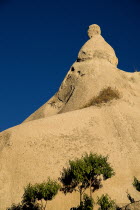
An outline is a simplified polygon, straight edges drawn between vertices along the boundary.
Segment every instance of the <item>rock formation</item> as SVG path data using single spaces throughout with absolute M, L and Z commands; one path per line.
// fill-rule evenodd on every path
M 70 111 L 79 109 L 83 107 L 93 96 L 96 96 L 103 87 L 107 86 L 111 83 L 112 85 L 112 77 L 119 77 L 117 73 L 109 70 L 112 69 L 116 70 L 118 60 L 112 47 L 108 44 L 106 42 L 101 35 L 100 36 L 101 31 L 99 26 L 94 24 L 90 26 L 88 31 L 88 35 L 90 39 L 86 42 L 79 52 L 77 60 L 71 67 L 61 85 L 57 93 L 45 104 L 29 117 L 25 121 L 25 122 L 36 119 L 48 117 L 56 114 Z M 103 82 L 102 79 L 98 79 L 103 76 L 105 70 L 107 74 L 112 74 L 112 76 L 106 75 L 107 80 Z M 100 80 L 100 84 L 96 82 Z M 113 84 L 116 85 L 118 86 L 118 84 Z
M 34 113 L 25 120 L 24 123 L 0 133 L 0 210 L 4 210 L 13 203 L 18 203 L 21 199 L 23 193 L 23 189 L 29 182 L 33 183 L 40 182 L 47 180 L 48 176 L 57 179 L 60 175 L 62 168 L 67 165 L 68 160 L 81 157 L 86 152 L 91 152 L 109 156 L 109 160 L 116 173 L 114 177 L 108 180 L 103 183 L 103 188 L 93 194 L 94 198 L 98 195 L 104 193 L 108 193 L 112 199 L 115 199 L 117 203 L 123 206 L 128 202 L 126 191 L 128 190 L 131 195 L 137 200 L 139 199 L 139 193 L 132 187 L 133 175 L 140 179 L 140 98 L 140 72 L 130 73 L 117 69 L 118 60 L 113 49 L 103 38 L 100 33 L 100 27 L 96 25 L 91 25 L 88 31 L 89 39 L 80 50 L 77 59 L 71 67 L 61 85 L 58 91 L 50 100 Z M 48 210 L 67 210 L 74 206 L 78 206 L 78 202 L 79 195 L 75 193 L 65 196 L 60 193 L 54 201 L 48 202 Z M 110 97 L 106 90 L 112 90 L 117 93 L 119 97 L 115 97 L 112 92 Z

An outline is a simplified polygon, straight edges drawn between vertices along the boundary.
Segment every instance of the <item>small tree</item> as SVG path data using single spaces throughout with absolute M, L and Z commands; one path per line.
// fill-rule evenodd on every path
M 23 204 L 25 204 L 29 206 L 33 205 L 37 201 L 41 201 L 41 208 L 42 210 L 46 208 L 47 202 L 48 200 L 52 200 L 58 192 L 59 188 L 60 190 L 60 185 L 55 181 L 48 179 L 48 181 L 46 182 L 40 183 L 42 184 L 37 184 L 33 185 L 29 184 L 25 189 L 25 191 L 23 197 Z M 43 205 L 43 200 L 45 201 L 45 205 Z
M 107 161 L 108 157 L 104 157 L 100 155 L 90 153 L 89 155 L 85 154 L 81 159 L 77 159 L 72 161 L 69 161 L 69 167 L 67 168 L 63 168 L 63 170 L 60 178 L 59 179 L 63 185 L 63 186 L 62 190 L 65 194 L 69 192 L 78 191 L 80 195 L 80 206 L 82 202 L 82 196 L 85 190 L 89 187 L 90 187 L 90 196 L 92 199 L 92 192 L 93 192 L 98 189 L 102 186 L 101 184 L 102 178 L 101 180 L 100 175 L 102 175 L 104 180 L 109 178 L 115 174 L 109 163 Z
M 59 179 L 63 185 L 63 187 L 61 189 L 65 194 L 69 192 L 70 193 L 72 193 L 74 191 L 78 191 L 80 195 L 80 206 L 82 201 L 82 196 L 86 187 L 86 183 L 84 183 L 84 178 L 85 170 L 86 166 L 84 161 L 82 160 L 84 159 L 77 159 L 74 161 L 69 161 L 69 167 L 67 168 L 63 168 L 63 170 L 60 178 Z
M 93 208 L 94 202 L 95 201 L 86 194 L 84 194 L 82 204 L 81 202 L 80 206 L 71 208 L 70 210 L 92 210 Z
M 110 200 L 112 199 L 108 196 L 108 194 L 104 195 L 103 194 L 100 198 L 99 197 L 97 202 L 100 206 L 99 210 L 115 210 L 117 207 L 114 200 Z
M 92 192 L 93 192 L 101 187 L 102 187 L 102 183 L 101 174 L 103 178 L 103 180 L 107 180 L 107 179 L 112 177 L 115 173 L 113 169 L 108 162 L 108 156 L 104 157 L 105 156 L 90 153 L 89 156 L 87 153 L 83 158 L 86 165 L 86 173 L 84 175 L 85 179 L 85 183 L 86 182 L 90 189 L 90 195 L 92 198 Z
M 92 210 L 93 208 L 94 202 L 92 198 L 91 198 L 86 194 L 84 194 L 83 199 L 83 210 Z
M 31 206 L 31 204 L 34 204 L 37 198 L 36 195 L 36 185 L 28 184 L 27 187 L 24 188 L 23 201 L 22 199 L 23 206 L 25 204 L 29 206 Z
M 140 182 L 135 176 L 134 178 L 133 185 L 136 189 L 136 190 L 140 192 Z

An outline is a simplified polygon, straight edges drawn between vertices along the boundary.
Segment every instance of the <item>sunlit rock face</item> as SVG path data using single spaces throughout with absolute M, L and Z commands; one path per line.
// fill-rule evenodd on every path
M 109 156 L 109 160 L 116 173 L 114 177 L 108 180 L 103 182 L 103 188 L 93 194 L 94 199 L 104 193 L 108 193 L 111 198 L 116 200 L 117 204 L 123 206 L 128 203 L 126 191 L 136 200 L 139 200 L 139 194 L 132 185 L 134 175 L 140 180 L 140 72 L 130 73 L 117 69 L 117 58 L 114 51 L 110 45 L 106 43 L 100 34 L 100 27 L 94 24 L 89 27 L 88 34 L 90 39 L 86 42 L 79 52 L 77 60 L 72 64 L 57 93 L 51 99 L 28 118 L 21 124 L 0 133 L 0 210 L 4 210 L 13 203 L 19 203 L 23 194 L 25 186 L 30 183 L 39 183 L 45 181 L 49 176 L 53 179 L 58 179 L 63 167 L 67 167 L 68 161 L 75 158 L 80 158 L 86 151 Z M 65 196 L 60 192 L 53 201 L 47 203 L 47 210 L 67 210 L 79 204 L 79 194 L 73 193 Z M 117 92 L 119 97 L 113 96 L 104 91 L 109 89 Z
M 78 61 L 83 61 L 97 58 L 106 60 L 115 66 L 117 66 L 118 62 L 118 60 L 112 47 L 106 42 L 105 41 L 101 35 L 101 30 L 99 26 L 95 24 L 94 24 L 90 26 L 89 25 L 88 34 L 89 38 L 90 38 L 84 45 L 79 52 L 78 57 Z
M 85 105 L 89 100 L 97 94 L 101 87 L 100 86 L 104 87 L 106 82 L 102 82 L 103 79 L 98 78 L 106 74 L 106 76 L 107 80 L 113 79 L 107 74 L 115 74 L 112 76 L 116 77 L 116 72 L 112 71 L 115 69 L 117 71 L 116 67 L 118 63 L 118 60 L 112 47 L 105 41 L 101 35 L 101 30 L 99 26 L 94 24 L 89 26 L 88 33 L 89 39 L 83 46 L 78 53 L 78 57 L 74 64 L 71 67 L 63 81 L 57 93 L 46 103 L 34 113 L 25 120 L 25 122 L 32 120 L 38 119 L 51 116 L 56 114 L 74 110 L 79 109 Z M 99 87 L 99 79 L 101 82 Z M 121 75 L 117 75 L 118 78 Z M 112 81 L 108 81 L 110 83 Z

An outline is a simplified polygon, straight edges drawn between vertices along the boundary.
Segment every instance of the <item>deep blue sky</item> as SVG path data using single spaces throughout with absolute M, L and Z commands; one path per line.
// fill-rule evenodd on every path
M 88 39 L 86 33 L 88 26 L 94 23 L 100 25 L 103 37 L 114 49 L 119 59 L 119 63 L 118 67 L 126 71 L 134 71 L 134 69 L 140 70 L 140 0 L 72 0 L 68 1 L 64 0 L 4 0 L 0 0 L 0 131 L 16 125 L 20 123 L 27 117 L 48 100 L 57 90 L 64 77 L 72 64 L 76 59 L 79 50 L 84 43 Z

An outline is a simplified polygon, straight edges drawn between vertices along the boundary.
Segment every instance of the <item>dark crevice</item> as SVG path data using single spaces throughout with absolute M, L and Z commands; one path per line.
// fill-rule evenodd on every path
M 81 62 L 81 59 L 79 58 L 78 57 L 76 61 L 78 62 Z
M 86 74 L 82 74 L 81 71 L 78 71 L 78 73 L 81 77 L 85 75 Z
M 58 95 L 58 100 L 61 100 L 59 101 L 64 102 L 63 100 L 59 98 L 59 97 Z
M 73 93 L 75 89 L 75 87 L 73 86 L 71 86 L 72 91 L 68 98 L 66 102 L 67 103 L 73 94 Z
M 73 66 L 71 69 L 71 71 L 74 71 L 75 70 Z

